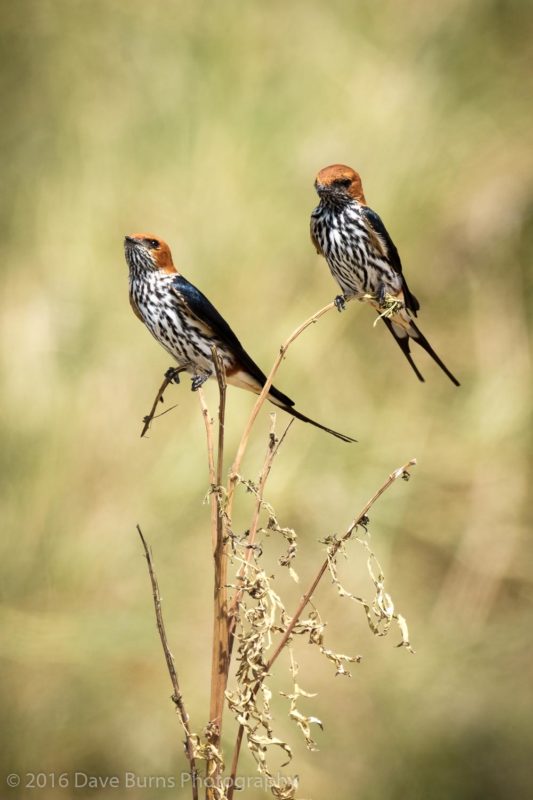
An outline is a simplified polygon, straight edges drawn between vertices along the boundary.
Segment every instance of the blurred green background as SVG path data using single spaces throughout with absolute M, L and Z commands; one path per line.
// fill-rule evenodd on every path
M 308 215 L 316 203 L 312 180 L 319 167 L 345 161 L 362 172 L 368 202 L 381 214 L 400 250 L 410 284 L 422 303 L 421 328 L 464 385 L 456 390 L 420 350 L 415 356 L 428 382 L 421 386 L 382 325 L 374 328 L 371 310 L 353 303 L 343 315 L 331 312 L 294 345 L 276 380 L 304 412 L 359 439 L 352 447 L 296 422 L 272 475 L 268 496 L 283 522 L 299 531 L 298 572 L 307 583 L 323 552 L 320 537 L 342 529 L 389 472 L 414 455 L 419 463 L 409 484 L 397 483 L 371 514 L 372 545 L 382 562 L 397 606 L 409 621 L 416 657 L 393 647 L 400 637 L 373 639 L 359 610 L 325 584 L 317 595 L 329 646 L 365 657 L 350 680 L 334 679 L 331 664 L 299 645 L 300 685 L 319 694 L 301 706 L 324 720 L 318 753 L 307 753 L 282 697 L 275 699 L 275 729 L 292 742 L 303 798 L 520 798 L 533 795 L 531 540 L 526 527 L 530 500 L 530 317 L 533 223 L 531 5 L 519 0 L 450 0 L 446 2 L 248 2 L 25 0 L 4 5 L 2 13 L 2 386 L 3 535 L 1 540 L 2 774 L 50 772 L 175 776 L 185 765 L 166 672 L 154 624 L 149 582 L 134 524 L 140 522 L 154 550 L 170 638 L 196 731 L 207 722 L 211 623 L 211 558 L 203 427 L 197 400 L 185 382 L 166 397 L 178 406 L 140 440 L 140 426 L 169 360 L 129 311 L 123 234 L 146 229 L 167 239 L 184 274 L 209 295 L 265 370 L 295 325 L 333 298 L 337 287 L 308 240 Z M 228 454 L 254 401 L 244 392 L 229 390 Z M 351 589 L 371 596 L 363 552 L 354 547 L 345 577 Z M 263 410 L 243 471 L 257 476 L 270 420 Z M 53 789 L 50 780 L 38 797 L 117 797 L 117 790 Z M 132 798 L 188 796 L 186 791 L 137 787 L 125 793 Z M 302 590 L 279 576 L 276 586 L 292 606 Z M 291 689 L 286 660 L 281 659 L 273 687 Z M 1 797 L 28 797 L 29 789 L 1 786 Z M 254 764 L 246 753 L 240 772 L 253 776 Z M 210 384 L 206 395 L 214 411 L 217 387 Z M 235 732 L 228 722 L 227 753 Z

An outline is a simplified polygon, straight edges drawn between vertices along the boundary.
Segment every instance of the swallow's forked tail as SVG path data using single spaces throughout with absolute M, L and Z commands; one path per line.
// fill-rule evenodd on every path
M 308 423 L 328 433 L 345 442 L 350 443 L 356 442 L 357 440 L 341 433 L 333 430 L 310 418 L 300 412 L 294 408 L 294 402 L 275 387 L 271 386 L 268 396 L 269 401 L 279 407 L 297 419 L 303 422 Z
M 408 318 L 409 326 L 408 330 L 401 325 L 395 323 L 389 318 L 383 316 L 382 318 L 387 327 L 396 341 L 420 381 L 424 382 L 424 378 L 418 369 L 411 355 L 409 340 L 411 338 L 428 353 L 441 369 L 445 373 L 455 386 L 460 386 L 460 383 L 443 362 L 411 318 Z
M 312 425 L 347 443 L 357 442 L 357 440 L 327 427 L 306 416 L 294 408 L 294 401 L 275 387 L 271 386 L 267 396 L 270 402 L 301 421 Z M 228 376 L 228 383 L 250 391 L 258 395 L 266 382 L 266 377 L 253 362 L 251 362 L 256 374 L 250 374 L 249 370 L 239 370 Z
M 355 443 L 357 440 L 341 433 L 333 430 L 306 416 L 293 407 L 281 404 L 277 402 L 273 401 L 271 397 L 269 398 L 272 402 L 297 419 L 303 422 L 308 423 L 322 430 L 347 443 Z

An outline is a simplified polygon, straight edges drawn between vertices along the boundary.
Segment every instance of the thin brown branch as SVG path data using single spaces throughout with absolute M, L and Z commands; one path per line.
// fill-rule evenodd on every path
M 222 481 L 224 450 L 225 415 L 227 383 L 224 363 L 215 346 L 212 346 L 212 355 L 215 367 L 217 381 L 219 389 L 219 417 L 218 440 L 217 463 L 217 485 L 221 487 Z
M 198 800 L 198 775 L 194 750 L 194 740 L 190 730 L 189 717 L 186 710 L 179 684 L 178 677 L 173 656 L 169 648 L 162 612 L 159 588 L 150 550 L 139 525 L 136 525 L 143 546 L 149 572 L 152 588 L 154 606 L 158 631 L 165 657 L 167 666 L 173 689 L 172 700 L 174 704 L 186 737 L 185 744 L 185 749 L 190 769 L 192 794 L 193 800 Z
M 315 323 L 326 313 L 335 307 L 336 303 L 332 302 L 322 308 L 298 326 L 281 346 L 279 352 L 269 373 L 265 383 L 253 407 L 243 432 L 230 472 L 227 489 L 226 512 L 226 517 L 231 525 L 234 494 L 242 461 L 247 447 L 253 425 L 267 397 L 276 374 L 291 344 L 310 326 Z
M 206 437 L 208 464 L 209 482 L 210 486 L 211 520 L 212 544 L 213 554 L 215 553 L 217 540 L 217 516 L 216 479 L 216 473 L 214 453 L 213 421 L 210 415 L 205 399 L 202 387 L 197 392 L 199 398 L 201 409 L 206 431 Z
M 221 737 L 223 714 L 230 662 L 228 636 L 227 565 L 225 518 L 223 503 L 222 484 L 224 448 L 226 394 L 226 381 L 224 364 L 214 346 L 212 351 L 219 391 L 218 438 L 216 473 L 216 483 L 212 490 L 214 495 L 216 512 L 215 527 L 214 570 L 214 610 L 210 712 L 209 720 L 210 742 L 215 748 L 219 748 Z M 209 775 L 216 784 L 220 774 L 220 762 L 207 765 Z
M 280 347 L 279 353 L 268 375 L 264 386 L 255 403 L 242 435 L 238 448 L 236 456 L 231 469 L 228 503 L 231 502 L 233 491 L 250 436 L 253 425 L 262 406 L 269 392 L 276 374 L 291 344 L 311 325 L 317 322 L 320 317 L 335 307 L 334 301 L 322 308 L 297 327 Z
M 178 407 L 178 404 L 174 404 L 163 411 L 159 413 L 154 415 L 152 419 L 154 420 L 162 417 L 169 413 L 173 410 Z
M 416 465 L 416 459 L 412 459 L 389 475 L 385 481 L 368 501 L 358 515 L 353 519 L 345 533 L 334 546 L 333 554 L 340 548 L 345 541 L 349 539 L 354 531 L 364 520 L 369 510 L 388 488 L 399 478 L 409 474 L 408 469 Z M 266 673 L 270 670 L 287 643 L 304 610 L 328 568 L 328 558 L 326 558 L 312 582 L 309 588 L 304 594 L 290 622 L 280 640 L 276 649 L 266 665 Z M 244 726 L 240 724 L 232 758 L 232 765 L 227 796 L 228 800 L 232 800 L 237 770 L 244 730 Z M 254 693 L 260 689 L 260 682 L 255 686 Z
M 238 765 L 244 732 L 244 726 L 240 725 L 238 729 L 236 740 L 232 757 L 231 770 L 228 785 L 227 800 L 232 800 L 233 796 L 237 773 Z
M 272 466 L 273 461 L 295 419 L 290 420 L 279 440 L 275 436 L 276 415 L 273 414 L 267 449 L 258 485 L 252 520 L 245 545 L 247 548 L 243 563 L 237 574 L 237 581 L 241 582 L 248 564 L 252 557 L 257 533 L 260 514 L 263 502 L 265 488 Z M 229 609 L 229 651 L 231 657 L 236 619 L 236 611 L 242 595 L 242 588 L 237 588 L 231 601 Z
M 408 474 L 409 468 L 416 465 L 416 459 L 412 459 L 389 475 L 387 479 L 369 500 L 356 518 L 352 521 L 344 535 L 334 544 L 331 555 L 334 555 L 346 540 L 350 538 L 353 532 L 362 522 L 370 509 L 381 496 L 398 478 Z M 269 670 L 280 654 L 287 642 L 302 613 L 317 587 L 328 567 L 329 560 L 326 558 L 311 584 L 309 588 L 303 596 L 295 612 L 274 653 L 267 663 L 266 669 Z
M 149 414 L 143 418 L 143 426 L 141 434 L 141 438 L 143 438 L 149 429 L 152 421 L 156 415 L 157 408 L 160 401 L 162 402 L 164 393 L 167 387 L 172 381 L 173 379 L 171 375 L 166 374 L 162 383 L 159 388 Z

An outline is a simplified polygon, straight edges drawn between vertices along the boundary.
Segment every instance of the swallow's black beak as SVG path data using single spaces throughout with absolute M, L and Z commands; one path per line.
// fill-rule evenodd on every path
M 137 243 L 137 241 L 135 238 L 126 235 L 124 239 L 124 242 L 126 246 L 128 244 L 133 245 Z

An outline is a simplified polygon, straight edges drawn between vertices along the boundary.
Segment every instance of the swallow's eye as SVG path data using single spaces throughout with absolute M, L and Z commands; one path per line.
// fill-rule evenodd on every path
M 346 179 L 340 179 L 336 181 L 337 185 L 344 188 L 348 188 L 351 184 L 352 180 L 348 178 L 344 178 Z
M 153 249 L 157 249 L 159 247 L 159 243 L 158 240 L 153 239 L 149 239 L 147 243 L 148 243 L 149 247 Z

